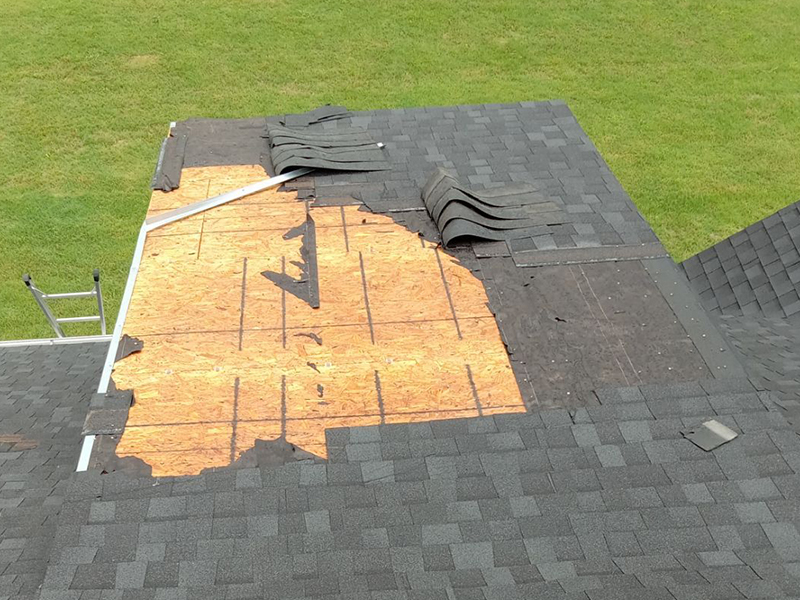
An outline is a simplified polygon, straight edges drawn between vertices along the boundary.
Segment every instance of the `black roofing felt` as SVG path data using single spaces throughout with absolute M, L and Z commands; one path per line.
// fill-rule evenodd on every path
M 172 136 L 186 135 L 187 139 L 183 159 L 183 168 L 211 166 L 248 164 L 253 165 L 263 164 L 266 168 L 270 165 L 268 144 L 262 136 L 264 132 L 266 123 L 265 118 L 253 118 L 249 119 L 190 119 L 176 123 L 172 130 Z
M 372 173 L 318 172 L 289 184 L 310 204 L 355 204 L 385 214 L 431 241 L 439 235 L 419 196 L 424 182 L 438 166 L 453 172 L 473 190 L 527 184 L 570 217 L 566 224 L 542 227 L 519 241 L 458 244 L 446 250 L 483 281 L 529 412 L 461 420 L 327 430 L 328 461 L 259 449 L 259 444 L 233 465 L 191 477 L 154 479 L 126 469 L 73 475 L 55 530 L 36 556 L 39 572 L 48 564 L 41 599 L 325 598 L 332 600 L 509 600 L 563 598 L 578 600 L 800 597 L 800 438 L 764 389 L 791 393 L 798 339 L 789 320 L 712 319 L 563 102 L 358 112 L 309 126 L 322 132 L 361 126 L 383 145 L 391 170 Z M 178 124 L 174 131 L 188 135 L 183 166 L 262 163 L 272 169 L 263 129 L 271 118 L 242 121 L 195 120 Z M 3 530 L 0 545 L 0 598 L 35 570 Z M 738 438 L 706 453 L 680 435 L 711 417 L 737 431 Z M 3 381 L 5 355 L 0 350 L 0 394 L 5 382 L 22 413 L 39 411 L 41 404 L 17 401 L 62 376 Z M 14 497 L 27 474 L 6 478 L 0 459 L 0 504 Z M 60 361 L 61 372 L 74 375 L 69 394 L 85 387 L 86 368 Z M 68 417 L 77 436 L 86 411 Z M 19 466 L 35 465 L 26 458 L 27 449 L 14 458 Z

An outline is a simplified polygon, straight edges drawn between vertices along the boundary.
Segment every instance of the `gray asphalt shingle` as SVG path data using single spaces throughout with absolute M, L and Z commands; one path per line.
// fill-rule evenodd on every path
M 690 258 L 684 261 L 681 265 L 694 289 L 702 298 L 704 307 L 710 312 L 739 317 L 746 315 L 753 317 L 790 317 L 800 312 L 800 303 L 798 294 L 800 279 L 793 277 L 800 259 L 797 246 L 800 241 L 800 203 L 794 203 Z
M 49 547 L 55 537 L 59 511 L 77 460 L 83 423 L 98 381 L 107 348 L 107 343 L 0 348 L 0 541 L 0 597 L 9 594 L 21 600 L 35 597 L 45 575 Z M 65 565 L 92 562 L 98 548 L 74 546 L 61 552 Z M 116 517 L 114 503 L 97 502 L 81 518 L 91 515 L 92 522 L 112 522 Z M 72 582 L 68 568 L 59 573 L 55 570 L 52 581 L 59 581 L 58 588 L 65 590 Z M 76 585 L 92 586 L 92 576 L 101 579 L 89 566 L 81 571 Z M 101 582 L 113 585 L 115 575 Z
M 585 390 L 590 401 L 579 407 L 510 415 L 327 430 L 329 462 L 216 469 L 194 477 L 156 480 L 121 472 L 72 474 L 80 431 L 105 348 L 0 351 L 0 431 L 11 435 L 27 429 L 40 434 L 38 451 L 7 443 L 0 448 L 0 594 L 33 599 L 41 582 L 41 599 L 97 598 L 115 588 L 119 598 L 329 598 L 333 600 L 511 600 L 526 598 L 655 599 L 799 595 L 800 443 L 785 417 L 761 391 L 799 389 L 800 342 L 789 321 L 757 321 L 722 321 L 747 365 L 761 364 L 753 382 L 728 378 Z M 519 258 L 549 249 L 651 244 L 658 241 L 566 107 L 559 102 L 384 111 L 356 114 L 348 121 L 386 140 L 391 173 L 316 176 L 314 186 L 320 203 L 353 191 L 372 202 L 398 204 L 415 195 L 431 167 L 441 165 L 478 188 L 522 182 L 537 184 L 571 216 L 570 222 L 506 246 L 476 250 Z M 784 315 L 795 309 L 800 257 L 792 241 L 800 223 L 800 213 L 788 211 L 683 266 L 709 310 L 731 314 L 753 310 Z M 680 431 L 712 417 L 740 431 L 739 438 L 708 454 L 681 437 Z M 35 387 L 32 364 L 53 374 L 46 388 Z

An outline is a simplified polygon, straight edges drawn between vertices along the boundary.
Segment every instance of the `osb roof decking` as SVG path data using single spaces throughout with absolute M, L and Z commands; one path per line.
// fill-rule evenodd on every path
M 124 332 L 144 340 L 144 350 L 118 363 L 113 374 L 117 388 L 134 390 L 136 401 L 117 449 L 118 457 L 137 457 L 153 468 L 153 475 L 186 475 L 232 463 L 257 440 L 284 439 L 324 459 L 326 428 L 474 416 L 525 410 L 481 281 L 451 257 L 387 217 L 366 212 L 355 206 L 315 207 L 297 199 L 297 193 L 269 190 L 167 226 L 149 234 Z M 228 166 L 184 169 L 179 190 L 153 193 L 148 216 L 266 178 L 262 166 Z M 315 222 L 320 304 L 318 309 L 267 279 L 261 272 L 270 271 L 300 279 L 301 237 L 286 239 L 286 232 L 304 224 L 307 210 Z

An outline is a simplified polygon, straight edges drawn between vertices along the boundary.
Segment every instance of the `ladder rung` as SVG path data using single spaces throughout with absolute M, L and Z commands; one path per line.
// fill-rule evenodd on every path
M 59 323 L 64 323 L 87 322 L 100 321 L 100 316 L 85 316 L 83 317 L 77 317 L 61 318 L 55 319 Z
M 100 280 L 100 270 L 95 268 L 92 275 L 94 282 L 93 289 L 88 291 L 46 294 L 36 286 L 29 274 L 24 274 L 22 278 L 26 286 L 33 296 L 58 338 L 66 337 L 61 325 L 67 323 L 99 322 L 102 336 L 106 334 L 106 324 Z M 55 299 L 81 299 L 88 298 L 94 299 L 97 303 L 98 314 L 90 316 L 60 318 L 56 318 L 47 301 Z
M 42 294 L 42 297 L 49 299 L 82 298 L 87 297 L 92 297 L 96 296 L 96 292 L 93 290 L 86 292 L 60 293 L 50 294 Z

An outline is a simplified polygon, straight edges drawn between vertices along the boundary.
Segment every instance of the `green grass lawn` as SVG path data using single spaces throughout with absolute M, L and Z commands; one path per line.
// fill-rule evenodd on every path
M 168 122 L 194 116 L 240 117 L 306 110 L 328 101 L 360 109 L 561 98 L 567 101 L 635 202 L 675 257 L 680 260 L 800 197 L 800 0 L 649 1 L 629 0 L 335 0 L 108 0 L 99 3 L 70 0 L 2 0 L 0 7 L 0 340 L 52 335 L 19 277 L 29 271 L 46 291 L 70 291 L 91 286 L 91 268 L 102 267 L 109 315 L 116 315 L 136 236 L 149 198 L 148 184 Z M 74 327 L 69 332 L 95 332 Z

